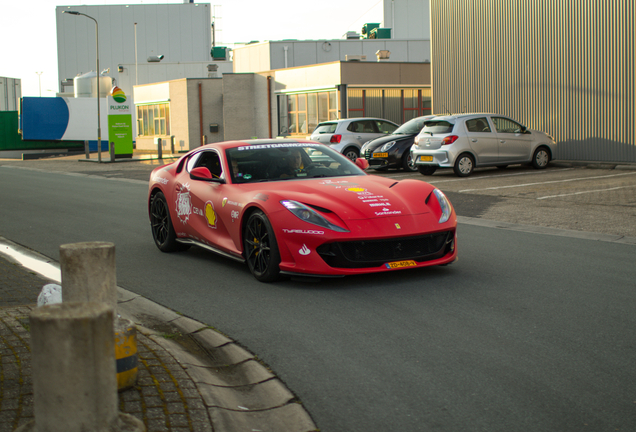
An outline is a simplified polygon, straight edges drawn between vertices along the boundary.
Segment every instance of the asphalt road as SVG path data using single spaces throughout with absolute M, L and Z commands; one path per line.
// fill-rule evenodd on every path
M 145 185 L 140 181 L 122 179 L 123 175 L 68 175 L 0 166 L 0 235 L 58 260 L 59 244 L 95 240 L 116 243 L 118 285 L 220 329 L 258 355 L 298 395 L 322 431 L 595 431 L 636 430 L 636 348 L 633 335 L 636 324 L 636 245 L 459 224 L 459 261 L 452 266 L 308 283 L 285 281 L 274 284 L 258 284 L 242 265 L 194 248 L 185 253 L 162 254 L 153 245 L 147 218 Z M 457 178 L 443 174 L 432 177 L 460 211 L 462 205 L 474 216 L 490 214 L 509 200 L 524 200 L 515 207 L 518 214 L 531 199 L 510 197 L 490 189 L 471 195 Z M 512 169 L 490 175 L 547 176 L 556 174 L 556 169 L 541 172 Z M 548 208 L 548 212 L 572 211 L 566 207 L 584 208 L 585 204 L 568 202 Z M 470 183 L 490 182 L 483 173 Z M 619 170 L 588 170 L 609 175 Z M 600 206 L 606 210 L 621 207 L 612 203 Z M 399 171 L 384 175 L 403 176 Z M 629 232 L 629 227 L 612 228 Z

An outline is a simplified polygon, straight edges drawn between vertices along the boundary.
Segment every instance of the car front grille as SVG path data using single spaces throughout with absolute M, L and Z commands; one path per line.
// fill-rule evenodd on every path
M 317 252 L 329 266 L 339 268 L 357 268 L 376 267 L 392 261 L 411 260 L 422 262 L 441 258 L 454 249 L 454 231 L 445 231 L 443 232 L 418 236 L 375 240 L 350 241 L 326 243 L 317 248 Z

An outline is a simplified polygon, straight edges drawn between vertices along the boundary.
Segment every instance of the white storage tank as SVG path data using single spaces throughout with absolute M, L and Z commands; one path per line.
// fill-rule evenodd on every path
M 87 98 L 91 97 L 95 99 L 97 91 L 97 76 L 96 72 L 93 71 L 74 77 L 74 98 Z M 99 83 L 100 89 L 100 98 L 106 98 L 113 86 L 111 77 L 107 76 L 99 77 L 100 81 Z

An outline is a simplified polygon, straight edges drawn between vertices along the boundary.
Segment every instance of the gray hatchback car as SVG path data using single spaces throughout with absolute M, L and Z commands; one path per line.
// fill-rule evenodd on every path
M 425 122 L 421 131 L 415 139 L 411 150 L 414 163 L 422 175 L 431 175 L 440 167 L 454 169 L 455 174 L 462 177 L 470 175 L 475 167 L 495 166 L 503 168 L 511 164 L 528 163 L 538 169 L 545 168 L 554 157 L 556 146 L 555 140 L 549 135 L 543 132 L 529 129 L 517 122 L 502 115 L 486 113 L 475 113 L 444 116 L 438 116 Z
M 362 118 L 353 118 L 336 120 L 319 123 L 309 138 L 329 146 L 355 162 L 360 153 L 361 146 L 366 142 L 391 133 L 397 129 L 398 125 L 388 120 L 377 118 L 364 117 Z

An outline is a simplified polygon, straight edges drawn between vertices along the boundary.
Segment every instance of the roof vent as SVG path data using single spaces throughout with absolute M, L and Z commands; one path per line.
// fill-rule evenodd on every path
M 365 61 L 366 59 L 366 55 L 345 55 L 345 60 L 348 61 Z
M 377 59 L 378 62 L 388 60 L 390 56 L 390 51 L 388 50 L 379 50 L 375 52 Z

